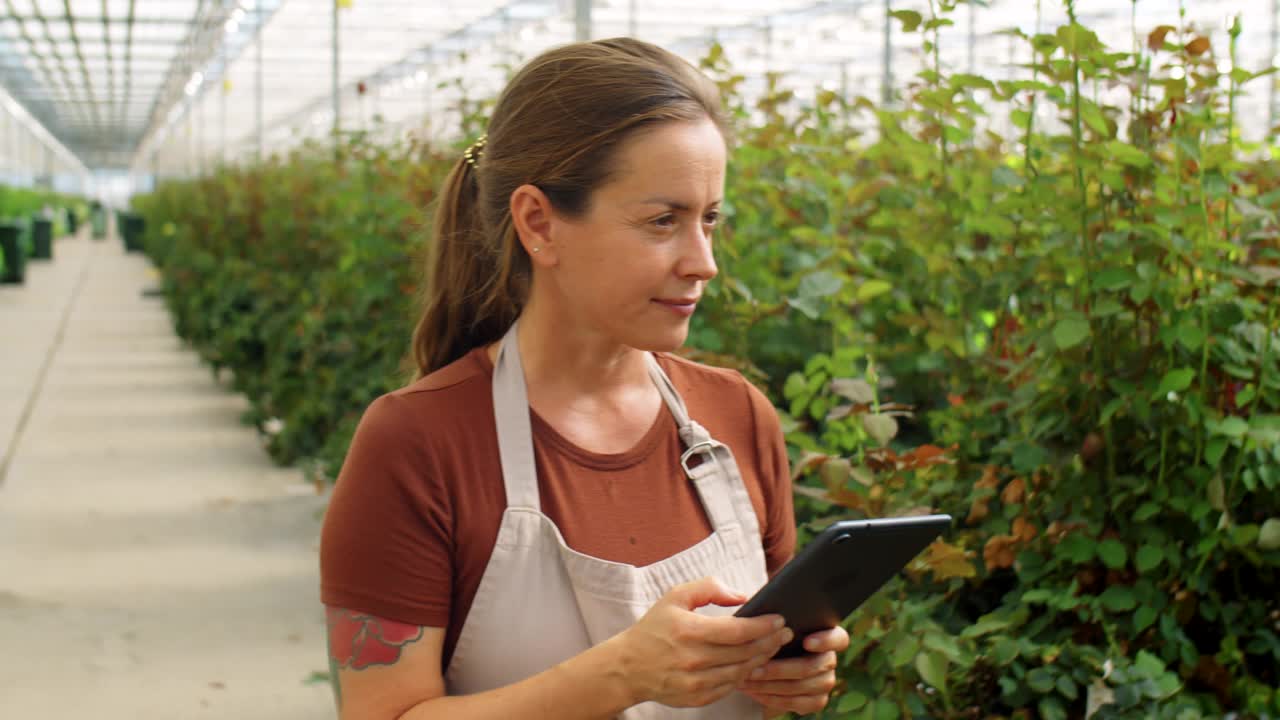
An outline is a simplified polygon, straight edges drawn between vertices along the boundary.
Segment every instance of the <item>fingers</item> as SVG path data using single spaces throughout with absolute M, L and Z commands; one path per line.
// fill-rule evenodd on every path
M 783 711 L 806 715 L 819 712 L 828 705 L 829 697 L 828 693 L 804 696 L 785 696 L 761 694 L 746 692 L 749 697 L 764 706 L 773 710 Z
M 812 713 L 822 709 L 827 703 L 830 693 L 836 684 L 836 655 L 833 651 L 814 656 L 774 661 L 754 671 L 752 675 L 757 677 L 746 681 L 739 687 L 743 692 L 767 707 L 799 713 Z
M 830 651 L 838 653 L 842 652 L 848 648 L 850 641 L 847 631 L 842 627 L 837 626 L 831 629 L 810 634 L 805 638 L 804 647 L 809 653 L 821 653 Z
M 707 666 L 712 667 L 752 663 L 750 667 L 743 671 L 743 678 L 748 671 L 757 669 L 769 662 L 782 646 L 791 641 L 794 636 L 791 630 L 785 627 L 751 642 L 739 645 L 710 645 L 703 650 L 702 656 L 708 660 Z
M 666 597 L 669 601 L 686 610 L 693 610 L 703 606 L 712 604 L 729 607 L 742 604 L 748 599 L 745 595 L 732 591 L 714 577 L 708 577 L 696 581 L 677 586 L 668 592 Z
M 713 617 L 693 614 L 688 619 L 692 631 L 697 633 L 705 641 L 712 644 L 733 646 L 742 645 L 779 632 L 785 628 L 785 622 L 780 615 L 767 615 L 750 618 L 727 616 Z
M 834 686 L 837 657 L 833 651 L 816 655 L 773 661 L 753 671 L 743 686 L 744 690 L 769 694 L 796 695 L 828 691 Z

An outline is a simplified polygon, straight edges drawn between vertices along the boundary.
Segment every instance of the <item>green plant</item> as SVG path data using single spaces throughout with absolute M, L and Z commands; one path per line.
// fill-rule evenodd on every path
M 1233 102 L 1240 86 L 1266 74 L 1235 66 L 1236 21 L 1224 57 L 1184 23 L 1153 28 L 1132 50 L 1112 51 L 1075 20 L 1049 33 L 1011 36 L 1034 51 L 1025 79 L 997 80 L 943 69 L 936 50 L 956 2 L 935 0 L 928 13 L 892 12 L 932 61 L 891 108 L 825 91 L 804 104 L 775 77 L 752 106 L 737 92 L 742 80 L 719 47 L 704 59 L 738 125 L 716 255 L 721 269 L 692 324 L 689 356 L 740 369 L 775 399 L 792 449 L 801 543 L 830 519 L 942 510 L 958 518 L 956 527 L 849 620 L 853 645 L 840 661 L 841 689 L 824 718 L 1114 717 L 1216 717 L 1230 710 L 1258 719 L 1280 711 L 1280 301 L 1280 173 L 1265 147 L 1241 141 Z M 166 184 L 137 205 L 148 216 L 149 248 L 161 263 L 176 325 L 215 366 L 231 367 L 275 458 L 318 461 L 321 475 L 334 475 L 362 406 L 402 382 L 418 256 L 433 191 L 459 149 L 376 144 L 358 136 L 343 140 L 339 161 L 317 148 L 192 182 Z M 1109 104 L 1091 90 L 1102 84 L 1128 94 Z M 469 114 L 463 144 L 482 127 Z

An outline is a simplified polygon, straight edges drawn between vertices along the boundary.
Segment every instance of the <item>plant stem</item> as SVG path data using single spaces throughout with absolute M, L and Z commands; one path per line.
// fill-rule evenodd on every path
M 939 127 L 941 176 L 943 188 L 946 188 L 948 181 L 947 173 L 948 167 L 948 145 L 945 130 L 945 122 L 943 114 L 940 109 L 935 116 Z M 934 34 L 933 41 L 933 55 L 935 78 L 935 89 L 942 86 L 942 70 L 940 60 L 940 27 L 936 22 L 933 30 Z M 931 16 L 934 21 L 938 20 L 935 0 L 929 0 Z
M 1085 182 L 1083 169 L 1080 50 L 1076 43 L 1071 49 L 1073 97 L 1072 126 L 1073 156 L 1075 168 L 1075 183 L 1079 199 L 1079 217 L 1082 249 L 1084 254 L 1084 274 L 1081 285 L 1077 288 L 1077 306 L 1084 310 L 1093 340 L 1090 345 L 1090 355 L 1096 379 L 1104 376 L 1099 348 L 1103 344 L 1097 336 L 1097 329 L 1092 310 L 1093 300 L 1091 286 L 1095 252 L 1088 226 L 1088 190 Z M 1069 19 L 1073 29 L 1072 36 L 1078 41 L 1079 37 L 1075 30 L 1078 26 L 1073 0 L 1065 0 Z
M 1034 167 L 1032 157 L 1032 142 L 1034 135 L 1036 103 L 1037 96 L 1033 89 L 1030 94 L 1028 117 L 1024 146 L 1025 155 L 1024 162 L 1028 172 L 1033 176 L 1037 174 Z M 1038 70 L 1036 58 L 1035 46 L 1032 42 L 1032 63 L 1033 81 L 1038 81 Z M 1036 0 L 1036 32 L 1039 33 L 1042 17 L 1041 0 Z

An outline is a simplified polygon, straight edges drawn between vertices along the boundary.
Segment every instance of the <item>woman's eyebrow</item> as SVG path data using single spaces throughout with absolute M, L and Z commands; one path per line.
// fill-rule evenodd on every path
M 664 205 L 679 211 L 687 211 L 690 209 L 688 205 L 669 198 L 660 196 L 656 196 L 640 201 L 641 204 L 653 204 Z M 716 205 L 721 203 L 723 199 L 716 199 L 709 205 Z

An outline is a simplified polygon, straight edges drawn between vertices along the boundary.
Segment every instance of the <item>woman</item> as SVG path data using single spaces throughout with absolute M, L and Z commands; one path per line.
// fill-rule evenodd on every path
M 645 42 L 618 39 L 565 46 L 539 55 L 513 78 L 494 108 L 487 135 L 466 150 L 449 177 L 437 211 L 427 304 L 413 340 L 420 379 L 371 403 L 360 423 L 325 519 L 322 544 L 322 596 L 329 618 L 331 667 L 343 719 L 512 718 L 734 719 L 821 709 L 834 683 L 835 655 L 849 639 L 839 627 L 810 637 L 805 658 L 769 661 L 792 634 L 776 616 L 745 619 L 730 614 L 788 560 L 796 541 L 785 446 L 775 409 L 738 373 L 699 365 L 670 354 L 684 343 L 696 301 L 717 272 L 710 245 L 725 182 L 725 128 L 715 85 L 678 57 Z

